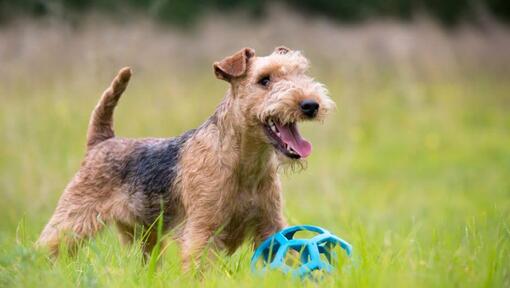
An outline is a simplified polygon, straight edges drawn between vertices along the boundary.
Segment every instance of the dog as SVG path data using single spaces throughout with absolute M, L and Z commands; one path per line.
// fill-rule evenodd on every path
M 148 255 L 159 240 L 153 225 L 161 214 L 164 231 L 173 230 L 174 238 L 180 243 L 184 268 L 189 267 L 207 246 L 232 253 L 250 236 L 255 245 L 287 225 L 282 212 L 282 191 L 278 173 L 279 167 L 300 163 L 311 154 L 312 145 L 300 135 L 297 123 L 310 120 L 321 121 L 335 105 L 324 85 L 307 75 L 309 63 L 302 53 L 285 47 L 277 47 L 270 56 L 256 57 L 253 49 L 245 48 L 213 65 L 215 76 L 231 84 L 223 100 L 214 113 L 199 127 L 174 138 L 129 139 L 116 137 L 112 127 L 114 110 L 131 77 L 131 68 L 122 68 L 102 97 L 91 115 L 87 136 L 87 152 L 79 170 L 64 190 L 54 213 L 42 232 L 37 244 L 48 249 L 52 255 L 57 256 L 62 243 L 69 248 L 77 247 L 79 243 L 95 234 L 108 224 L 116 224 L 123 243 L 132 243 L 135 236 L 135 227 L 144 227 L 148 234 L 143 243 L 143 251 Z

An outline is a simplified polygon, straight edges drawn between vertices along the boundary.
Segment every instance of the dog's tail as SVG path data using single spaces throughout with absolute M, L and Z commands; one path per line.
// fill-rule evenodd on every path
M 114 137 L 113 124 L 113 111 L 120 97 L 126 88 L 131 76 L 132 72 L 128 66 L 120 70 L 108 88 L 104 91 L 102 96 L 95 108 L 91 116 L 87 134 L 87 149 L 89 149 L 101 142 Z

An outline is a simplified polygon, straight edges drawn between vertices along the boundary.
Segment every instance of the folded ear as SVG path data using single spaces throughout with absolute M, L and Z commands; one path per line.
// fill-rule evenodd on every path
M 250 48 L 244 48 L 232 55 L 218 62 L 215 62 L 213 66 L 216 77 L 229 82 L 233 79 L 242 76 L 246 73 L 248 66 L 248 60 L 255 55 L 255 51 Z

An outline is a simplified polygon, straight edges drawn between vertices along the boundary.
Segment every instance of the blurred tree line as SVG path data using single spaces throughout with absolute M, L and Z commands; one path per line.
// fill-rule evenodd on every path
M 262 17 L 271 1 L 269 0 L 111 0 L 0 0 L 0 21 L 7 21 L 19 15 L 31 17 L 53 16 L 71 20 L 75 20 L 88 11 L 92 10 L 106 13 L 113 15 L 135 11 L 142 14 L 146 14 L 160 21 L 181 25 L 190 25 L 207 11 L 226 11 L 236 9 L 241 9 L 247 11 L 254 17 Z M 307 14 L 323 15 L 342 22 L 348 22 L 357 21 L 379 16 L 388 17 L 396 17 L 402 19 L 410 19 L 418 12 L 424 12 L 436 18 L 445 24 L 452 25 L 461 21 L 473 19 L 481 12 L 487 12 L 499 19 L 506 21 L 510 20 L 510 0 L 488 0 L 484 1 L 470 0 L 315 0 L 273 0 L 273 2 L 281 2 Z

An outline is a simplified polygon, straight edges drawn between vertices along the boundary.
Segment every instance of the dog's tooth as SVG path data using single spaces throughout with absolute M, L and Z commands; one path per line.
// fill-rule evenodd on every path
M 272 130 L 274 133 L 277 133 L 277 129 L 275 124 L 273 123 L 272 122 L 270 126 Z
M 274 124 L 274 120 L 272 124 L 273 129 L 275 132 L 275 133 L 279 132 L 277 127 L 275 123 Z

